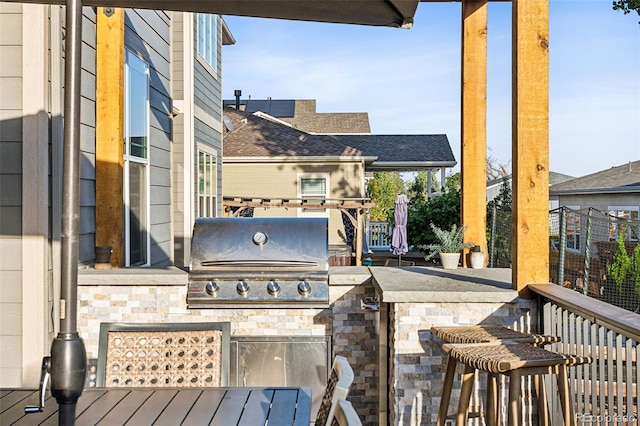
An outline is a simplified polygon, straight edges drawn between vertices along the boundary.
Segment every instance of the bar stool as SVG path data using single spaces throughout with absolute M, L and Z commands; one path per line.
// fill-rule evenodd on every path
M 567 369 L 570 366 L 579 365 L 591 362 L 591 358 L 574 355 L 569 355 L 553 352 L 530 344 L 511 341 L 496 341 L 480 344 L 446 344 L 442 347 L 448 354 L 448 359 L 445 383 L 452 383 L 456 364 L 460 361 L 464 366 L 459 404 L 456 416 L 456 426 L 466 425 L 475 369 L 492 374 L 502 374 L 509 377 L 508 426 L 517 426 L 520 419 L 521 376 L 534 375 L 536 387 L 542 388 L 541 374 L 554 374 L 556 377 L 565 426 L 575 426 L 575 420 L 570 399 Z M 539 392 L 538 405 L 541 416 L 540 423 L 545 425 L 549 424 L 546 414 L 546 399 L 543 392 Z M 446 396 L 444 388 L 437 424 L 443 425 L 442 407 L 449 407 L 450 389 Z M 487 409 L 487 413 L 496 413 L 498 408 L 495 398 Z M 487 419 L 487 426 L 495 425 L 495 419 Z
M 498 325 L 470 325 L 468 326 L 435 326 L 431 328 L 432 333 L 447 343 L 469 344 L 474 343 L 484 343 L 505 340 L 515 341 L 537 345 L 541 345 L 559 342 L 560 338 L 554 336 L 524 333 Z M 443 387 L 443 392 L 440 405 L 437 426 L 443 426 L 447 417 L 448 405 L 455 375 L 456 360 L 452 360 L 448 356 L 447 363 L 447 370 Z M 487 424 L 498 424 L 498 374 L 488 373 L 487 382 L 487 394 L 486 407 L 495 407 L 495 410 L 490 410 L 485 413 Z M 544 387 L 539 387 L 539 398 L 545 400 Z

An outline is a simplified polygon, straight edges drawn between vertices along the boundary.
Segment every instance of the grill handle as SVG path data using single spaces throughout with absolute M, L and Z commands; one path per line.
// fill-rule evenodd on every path
M 199 264 L 204 267 L 226 266 L 241 267 L 263 267 L 267 266 L 290 267 L 315 267 L 319 266 L 318 262 L 308 261 L 282 260 L 230 260 L 226 261 L 223 260 L 219 261 L 203 261 Z
M 361 310 L 375 311 L 379 311 L 380 309 L 380 305 L 379 298 L 374 296 L 368 296 L 361 299 Z

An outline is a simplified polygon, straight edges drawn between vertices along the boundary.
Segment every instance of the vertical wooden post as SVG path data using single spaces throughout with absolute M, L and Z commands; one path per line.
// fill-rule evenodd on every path
M 548 88 L 549 0 L 513 0 L 512 71 L 512 139 L 513 177 L 512 252 L 513 288 L 524 294 L 528 283 L 549 283 L 548 193 L 549 171 Z
M 465 239 L 481 246 L 483 252 L 487 253 L 486 232 L 486 109 L 487 65 L 487 18 L 488 0 L 462 0 L 462 39 L 461 130 L 461 223 L 466 226 Z M 463 257 L 463 265 L 466 265 L 467 258 L 466 253 Z
M 124 231 L 123 204 L 123 134 L 124 70 L 124 8 L 97 8 L 96 41 L 96 200 L 96 246 L 112 246 L 113 252 L 110 263 L 115 266 L 123 266 L 123 235 Z

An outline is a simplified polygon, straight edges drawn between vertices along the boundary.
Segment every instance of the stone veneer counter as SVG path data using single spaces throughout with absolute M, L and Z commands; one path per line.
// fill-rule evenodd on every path
M 481 269 L 461 268 L 454 270 L 447 270 L 437 267 L 408 267 L 402 268 L 370 267 L 374 286 L 382 298 L 382 302 L 391 303 L 410 302 L 414 303 L 429 302 L 471 302 L 480 303 L 484 302 L 503 303 L 514 302 L 518 297 L 518 293 L 511 288 L 512 274 L 512 269 L 486 268 Z
M 379 358 L 380 380 L 378 395 L 383 396 L 379 401 L 379 425 L 403 425 L 432 426 L 436 423 L 446 363 L 446 354 L 442 348 L 442 341 L 431 333 L 431 327 L 481 324 L 502 325 L 524 332 L 530 332 L 537 329 L 537 305 L 535 300 L 523 299 L 511 288 L 512 270 L 488 268 L 479 269 L 461 268 L 454 270 L 445 270 L 440 267 L 370 267 L 373 287 L 380 298 L 380 354 L 388 354 L 387 358 Z M 472 406 L 479 405 L 484 397 L 487 382 L 482 379 L 472 399 Z M 459 393 L 459 383 L 454 383 L 451 405 L 456 406 Z M 526 401 L 526 408 L 532 406 Z

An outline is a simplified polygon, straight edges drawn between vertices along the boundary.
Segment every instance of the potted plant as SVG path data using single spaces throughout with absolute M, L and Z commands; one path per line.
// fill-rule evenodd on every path
M 437 242 L 432 244 L 424 245 L 419 247 L 427 253 L 424 259 L 429 260 L 437 254 L 440 258 L 441 263 L 444 269 L 456 269 L 458 266 L 462 250 L 473 246 L 474 242 L 464 241 L 464 233 L 466 225 L 458 227 L 455 223 L 450 230 L 444 230 L 432 223 L 430 225 L 435 235 Z

